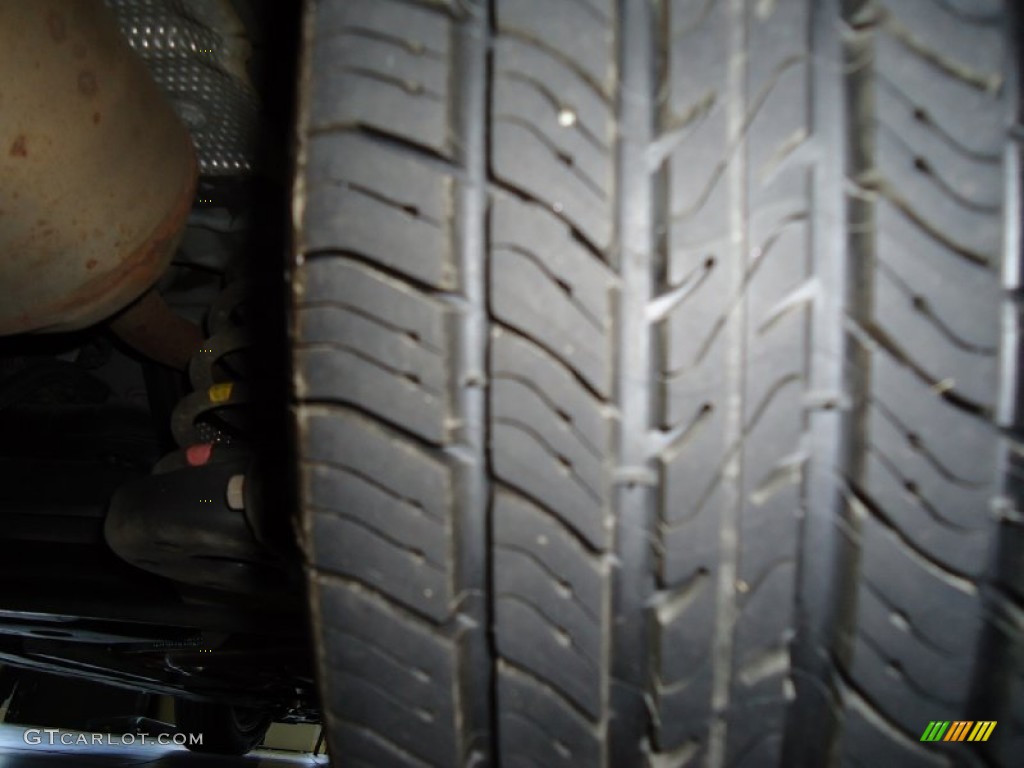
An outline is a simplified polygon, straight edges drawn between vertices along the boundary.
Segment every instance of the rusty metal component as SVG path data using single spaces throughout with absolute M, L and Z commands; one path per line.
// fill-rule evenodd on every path
M 119 338 L 142 354 L 158 362 L 182 371 L 188 367 L 191 356 L 199 349 L 204 337 L 199 326 L 173 312 L 156 290 L 152 289 L 111 321 L 110 327 Z
M 31 331 L 60 331 L 81 328 L 105 319 L 131 302 L 151 286 L 169 264 L 191 205 L 196 181 L 196 161 L 188 133 L 154 83 L 144 63 L 131 50 L 101 0 L 0 0 L 0 335 Z

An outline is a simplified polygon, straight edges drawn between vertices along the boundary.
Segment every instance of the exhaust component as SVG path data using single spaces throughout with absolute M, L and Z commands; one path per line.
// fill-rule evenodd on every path
M 187 132 L 139 59 L 119 33 L 115 18 L 100 0 L 0 0 L 0 335 L 32 331 L 65 331 L 83 328 L 113 315 L 151 287 L 170 262 L 192 203 L 197 175 L 195 155 Z
M 202 176 L 235 176 L 252 172 L 256 163 L 259 119 L 259 100 L 248 73 L 248 63 L 253 50 L 246 27 L 230 0 L 105 0 L 118 20 L 121 32 L 136 53 L 146 61 L 155 80 L 191 132 Z

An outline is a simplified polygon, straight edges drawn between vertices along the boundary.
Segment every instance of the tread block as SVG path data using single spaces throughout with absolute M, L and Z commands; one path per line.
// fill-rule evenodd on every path
M 559 519 L 593 548 L 600 548 L 607 537 L 609 518 L 607 479 L 608 469 L 603 453 L 610 438 L 610 427 L 593 398 L 546 353 L 525 339 L 498 328 L 492 331 L 492 363 L 495 373 L 495 382 L 491 392 L 491 459 L 494 472 L 497 477 L 556 513 Z M 528 387 L 522 383 L 535 374 Z
M 555 53 L 542 50 L 525 40 L 513 37 L 499 37 L 494 43 L 496 51 L 500 51 L 503 66 L 496 76 L 494 85 L 496 89 L 516 82 L 519 87 L 512 93 L 530 102 L 529 114 L 542 115 L 546 109 L 557 122 L 561 111 L 566 108 L 573 113 L 574 120 L 571 125 L 559 127 L 573 129 L 577 135 L 587 143 L 609 152 L 613 149 L 614 135 L 612 131 L 613 110 L 609 102 L 593 89 L 589 83 L 570 67 Z
M 932 379 L 938 381 L 949 379 L 955 380 L 956 391 L 971 402 L 992 409 L 998 394 L 998 360 L 993 347 L 985 347 L 984 351 L 964 348 L 963 344 L 953 338 L 941 318 L 924 306 L 919 309 L 915 307 L 916 298 L 908 295 L 880 272 L 875 282 L 876 314 L 878 324 L 885 334 L 910 350 L 915 360 Z M 985 314 L 996 314 L 999 304 L 981 310 Z
M 757 768 L 777 765 L 781 756 L 783 723 L 778 709 L 768 713 L 770 719 L 766 719 L 755 725 L 756 709 L 768 709 L 771 705 L 766 703 L 759 707 L 755 707 L 748 717 L 737 721 L 733 727 L 735 733 L 741 734 L 730 746 L 735 753 L 729 757 L 730 765 L 739 768 Z
M 739 594 L 734 632 L 734 663 L 739 667 L 747 666 L 764 655 L 766 649 L 786 648 L 792 638 L 795 615 L 792 598 L 796 590 L 796 562 L 785 559 L 779 561 L 763 574 L 758 581 L 749 584 Z M 787 665 L 777 671 L 783 672 L 789 669 Z
M 997 444 L 994 438 L 994 427 L 979 418 L 964 412 L 945 400 L 907 367 L 887 353 L 880 352 L 872 356 L 872 388 L 889 413 L 898 414 L 902 423 L 949 473 L 968 484 L 983 485 L 990 482 L 990 469 L 996 465 Z
M 965 694 L 962 690 L 954 699 L 944 699 L 921 687 L 921 681 L 906 673 L 899 660 L 888 658 L 861 637 L 857 637 L 853 643 L 854 661 L 851 667 L 851 675 L 860 689 L 865 691 L 878 705 L 879 710 L 909 734 L 919 729 L 922 709 L 939 708 L 945 712 L 962 712 Z
M 960 146 L 974 153 L 1001 153 L 1005 138 L 1002 111 L 996 106 L 998 92 L 986 91 L 947 76 L 922 57 L 908 54 L 904 44 L 890 35 L 879 35 L 876 39 L 874 63 L 879 82 L 885 82 L 907 99 L 923 106 L 933 124 Z
M 1002 245 L 1001 206 L 985 204 L 984 199 L 971 191 L 954 188 L 932 168 L 928 158 L 912 153 L 889 132 L 877 132 L 875 140 L 877 145 L 876 150 L 883 187 L 891 191 L 885 192 L 885 196 L 897 204 L 907 218 L 927 232 L 937 232 L 960 248 L 992 263 L 997 263 Z
M 442 51 L 448 41 L 450 22 L 446 16 L 437 12 L 439 6 L 451 6 L 446 0 L 318 0 L 315 22 L 320 38 L 328 38 L 342 33 L 353 28 L 403 38 L 411 48 L 422 47 L 434 51 Z
M 860 640 L 877 659 L 884 659 L 877 664 L 883 667 L 889 662 L 895 662 L 898 668 L 888 673 L 890 677 L 906 677 L 909 687 L 926 692 L 940 702 L 961 702 L 970 683 L 974 662 L 971 658 L 947 653 L 931 644 L 910 622 L 906 615 L 890 607 L 886 598 L 875 589 L 862 582 L 858 589 L 858 611 L 862 636 Z
M 492 429 L 493 466 L 496 476 L 557 512 L 558 516 L 581 537 L 595 548 L 602 546 L 607 534 L 608 510 L 600 495 L 586 485 L 571 465 L 567 466 L 532 431 L 524 430 L 521 426 L 498 423 Z
M 712 570 L 717 562 L 720 543 L 719 521 L 714 512 L 715 505 L 720 503 L 718 484 L 708 490 L 707 495 L 700 498 L 701 507 L 681 507 L 679 511 L 684 511 L 690 514 L 677 520 L 663 520 L 660 531 L 661 536 L 660 579 L 666 585 L 674 585 L 684 582 L 700 569 Z
M 377 529 L 344 517 L 320 514 L 312 522 L 310 533 L 312 556 L 322 569 L 345 576 L 350 576 L 383 592 L 437 620 L 443 620 L 448 614 L 452 596 L 451 581 L 448 563 L 428 561 L 420 549 L 397 542 L 380 533 Z
M 297 389 L 304 398 L 317 401 L 333 401 L 358 406 L 430 442 L 441 444 L 449 441 L 449 395 L 444 389 L 436 388 L 424 382 L 425 375 L 421 371 L 429 361 L 434 379 L 440 379 L 444 374 L 437 360 L 428 357 L 407 369 L 392 366 L 362 352 L 334 344 L 320 344 L 315 346 L 307 345 L 296 353 L 298 368 Z
M 884 590 L 889 604 L 904 616 L 932 646 L 950 654 L 972 659 L 977 642 L 982 608 L 976 597 L 976 590 L 966 582 L 956 579 L 914 553 L 891 530 L 869 517 L 862 521 L 862 558 L 861 579 L 870 582 L 877 590 Z M 950 632 L 949 627 L 957 627 L 957 632 Z
M 673 44 L 669 52 L 668 75 L 667 131 L 686 130 L 686 140 L 677 143 L 667 160 L 669 183 L 670 245 L 667 281 L 676 286 L 709 258 L 723 259 L 721 248 L 727 247 L 729 233 L 727 187 L 721 180 L 728 158 L 727 85 L 730 21 L 726 3 L 709 3 L 703 6 L 684 0 L 674 0 L 668 7 L 669 27 Z M 713 286 L 705 285 L 700 290 L 717 292 Z
M 878 245 L 880 269 L 891 282 L 902 287 L 912 302 L 919 296 L 936 324 L 941 324 L 949 338 L 956 339 L 962 344 L 979 349 L 991 349 L 994 340 L 998 338 L 999 318 L 996 309 L 1001 299 L 999 286 L 989 271 L 967 261 L 914 225 L 886 202 L 877 206 L 876 219 L 879 228 Z M 940 346 L 945 349 L 950 342 L 946 341 Z
M 1001 82 L 1006 63 L 1004 37 L 997 20 L 992 18 L 1003 10 L 1000 2 L 981 2 L 969 4 L 974 18 L 989 16 L 988 24 L 970 23 L 962 10 L 959 15 L 950 11 L 956 7 L 954 2 L 937 3 L 932 0 L 887 0 L 881 5 L 889 13 L 882 27 L 895 36 L 909 38 L 904 45 L 918 56 L 931 61 L 934 67 L 954 71 L 967 70 L 974 76 L 991 77 L 996 84 Z
M 889 765 L 913 768 L 951 768 L 954 764 L 951 757 L 939 751 L 929 752 L 917 740 L 929 720 L 922 714 L 923 721 L 912 737 L 896 729 L 877 712 L 872 704 L 852 690 L 845 690 L 842 698 L 845 715 L 845 725 L 838 750 L 840 765 L 856 768 Z
M 446 308 L 441 303 L 402 281 L 394 279 L 357 261 L 343 257 L 313 259 L 302 265 L 297 276 L 300 287 L 298 303 L 300 308 L 335 308 L 361 315 L 440 353 L 447 351 Z
M 691 677 L 674 683 L 655 682 L 655 702 L 657 706 L 655 718 L 656 730 L 655 738 L 658 748 L 663 751 L 677 750 L 689 742 L 703 743 L 707 736 L 707 722 L 712 715 L 711 700 L 713 681 L 712 666 L 706 663 L 695 670 Z
M 551 412 L 548 418 L 557 418 L 579 438 L 581 445 L 598 456 L 607 456 L 610 450 L 611 428 L 607 409 L 569 371 L 561 362 L 524 337 L 495 328 L 491 335 L 492 400 L 496 401 L 510 401 L 512 409 L 528 399 L 537 399 L 543 402 Z
M 530 671 L 533 675 L 546 681 L 555 690 L 595 720 L 601 715 L 601 676 L 600 659 L 592 656 L 587 649 L 576 646 L 572 636 L 557 619 L 545 615 L 530 601 L 504 598 L 495 602 L 495 628 L 498 639 L 498 651 L 501 657 Z
M 610 0 L 584 0 L 554 4 L 543 0 L 500 0 L 496 4 L 495 20 L 499 36 L 516 36 L 561 59 L 569 66 L 578 68 L 581 75 L 609 100 L 614 93 L 616 67 L 614 59 L 614 8 Z
M 430 562 L 442 562 L 450 555 L 451 541 L 449 528 L 442 520 L 429 516 L 422 508 L 396 496 L 373 480 L 365 477 L 353 468 L 322 464 L 304 464 L 299 471 L 304 495 L 326 514 L 335 514 L 351 518 L 354 522 L 380 531 L 384 536 L 403 545 L 421 550 Z
M 498 697 L 501 740 L 499 746 L 501 757 L 513 760 L 518 756 L 531 765 L 576 767 L 599 765 L 601 750 L 596 726 L 585 719 L 542 686 L 514 668 L 499 662 L 498 669 Z
M 555 519 L 521 497 L 502 490 L 496 494 L 493 513 L 495 522 L 494 577 L 496 640 L 500 656 L 513 662 L 545 682 L 596 720 L 600 717 L 603 646 L 608 640 L 603 636 L 604 595 L 607 588 L 607 565 L 587 549 Z
M 354 132 L 338 131 L 311 136 L 308 143 L 307 184 L 303 249 L 307 252 L 335 251 L 356 255 L 370 262 L 436 288 L 455 288 L 456 277 L 451 219 L 453 210 L 454 177 L 414 157 Z
M 709 655 L 714 629 L 714 617 L 717 610 L 715 580 L 710 572 L 698 571 L 682 585 L 670 590 L 664 590 L 657 596 L 653 611 L 657 632 L 656 671 L 661 684 L 675 686 L 695 678 L 702 668 L 710 663 Z
M 490 283 L 492 310 L 496 318 L 533 339 L 562 360 L 596 391 L 606 395 L 611 387 L 613 304 L 615 279 L 611 272 L 574 238 L 565 224 L 539 207 L 502 195 L 494 201 L 491 216 L 492 257 Z
M 308 399 L 350 403 L 430 441 L 446 442 L 451 409 L 450 342 L 444 323 L 450 316 L 445 306 L 404 284 L 349 259 L 324 257 L 306 263 L 300 272 L 302 296 L 296 309 L 296 332 L 300 341 L 296 343 L 295 366 L 297 392 Z
M 499 651 L 567 695 L 581 708 L 598 718 L 604 638 L 602 634 L 607 567 L 549 516 L 519 497 L 500 491 L 495 502 L 494 589 Z
M 702 396 L 710 400 L 722 384 L 724 375 L 721 369 L 723 340 L 736 321 L 735 313 L 730 311 L 736 299 L 725 270 L 712 266 L 701 265 L 702 276 L 695 289 L 676 306 L 661 324 L 662 346 L 667 377 L 663 385 L 669 398 L 667 422 L 675 425 L 683 415 L 680 411 L 687 405 L 680 402 L 685 396 Z M 717 265 L 722 254 L 711 254 L 706 257 Z
M 310 101 L 309 127 L 315 131 L 344 126 L 364 126 L 428 148 L 447 156 L 451 156 L 453 140 L 451 78 L 451 21 L 438 14 L 387 0 L 355 0 L 351 2 L 317 3 L 315 23 L 321 28 L 312 52 L 312 66 L 321 75 L 313 79 Z
M 319 575 L 315 581 L 314 599 L 329 631 L 325 657 L 320 661 L 336 673 L 327 678 L 324 700 L 330 715 L 345 722 L 371 730 L 375 737 L 429 764 L 455 764 L 457 751 L 451 690 L 456 670 L 455 642 L 425 623 L 369 591 Z M 433 679 L 433 692 L 422 700 L 422 706 L 410 709 L 384 681 L 402 680 L 409 687 L 408 677 Z M 341 663 L 344 655 L 358 652 L 346 646 L 346 632 L 370 640 L 380 651 L 363 657 L 364 666 L 356 667 Z M 335 735 L 334 748 L 345 747 L 345 730 Z M 403 671 L 396 667 L 396 660 L 405 660 L 411 667 Z
M 491 163 L 495 176 L 567 218 L 579 232 L 599 249 L 609 247 L 612 229 L 613 155 L 609 148 L 614 135 L 614 122 L 606 103 L 587 84 L 586 73 L 574 68 L 561 52 L 564 45 L 549 47 L 536 43 L 568 16 L 578 15 L 582 5 L 574 3 L 549 4 L 527 0 L 504 0 L 498 4 L 499 33 L 510 26 L 520 31 L 523 24 L 536 28 L 538 21 L 543 20 L 543 33 L 534 29 L 528 36 L 499 37 L 494 52 L 494 85 L 491 95 L 492 124 Z M 603 39 L 588 51 L 603 57 L 610 52 L 612 32 L 601 25 Z M 585 25 L 574 30 L 572 46 L 581 42 L 587 35 Z M 521 15 L 535 5 L 536 19 Z
M 957 520 L 969 510 L 975 510 L 988 504 L 987 494 L 966 491 L 960 487 L 950 498 L 930 489 L 928 481 L 912 471 L 904 473 L 892 461 L 878 453 L 872 453 L 867 459 L 865 467 L 865 486 L 872 499 L 878 503 L 892 521 L 921 550 L 956 572 L 979 578 L 985 570 L 992 532 L 975 520 L 962 523 Z M 971 499 L 971 507 L 957 507 L 956 498 Z M 949 483 L 937 482 L 937 490 L 947 488 Z
M 494 539 L 497 546 L 506 548 L 509 553 L 527 557 L 534 562 L 534 566 L 546 572 L 549 578 L 558 580 L 556 592 L 565 600 L 575 599 L 592 620 L 600 616 L 604 610 L 602 603 L 609 568 L 606 562 L 584 548 L 577 539 L 548 514 L 522 497 L 500 489 L 494 496 Z M 496 588 L 514 585 L 516 578 L 515 569 L 497 569 L 495 576 Z
M 788 559 L 795 562 L 799 555 L 796 532 L 802 503 L 800 496 L 799 477 L 795 472 L 787 477 L 783 476 L 778 482 L 788 483 L 785 488 L 774 493 L 771 498 L 761 504 L 745 509 L 741 519 L 739 534 L 744 545 L 737 572 L 738 579 L 749 585 L 758 582 L 771 568 Z
M 434 560 L 434 553 L 452 538 L 449 508 L 453 501 L 453 470 L 447 463 L 373 421 L 341 408 L 307 406 L 299 410 L 303 456 L 301 475 L 303 500 L 316 512 L 304 544 L 312 561 L 321 568 L 365 582 L 422 614 L 440 621 L 449 615 L 453 593 L 450 559 Z M 408 543 L 412 529 L 396 533 L 408 518 L 434 533 L 422 542 Z
M 333 736 L 332 743 L 341 745 L 350 764 L 370 768 L 426 768 L 429 764 L 397 748 L 383 737 L 364 727 L 340 721 L 327 712 L 326 725 Z

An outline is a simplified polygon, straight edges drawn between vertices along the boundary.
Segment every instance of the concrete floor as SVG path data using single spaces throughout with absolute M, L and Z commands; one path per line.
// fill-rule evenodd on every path
M 298 756 L 275 752 L 259 751 L 240 758 L 216 757 L 192 753 L 179 746 L 139 745 L 50 745 L 46 735 L 42 733 L 42 743 L 37 745 L 26 744 L 24 739 L 25 727 L 0 723 L 0 768 L 123 768 L 141 766 L 148 768 L 306 768 L 314 766 L 328 766 L 327 757 Z

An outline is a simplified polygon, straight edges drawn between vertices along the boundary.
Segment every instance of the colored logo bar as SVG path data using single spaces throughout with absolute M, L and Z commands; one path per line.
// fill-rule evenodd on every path
M 923 742 L 948 741 L 955 741 L 959 742 L 966 741 L 983 742 L 988 740 L 998 721 L 930 721 L 920 739 Z

